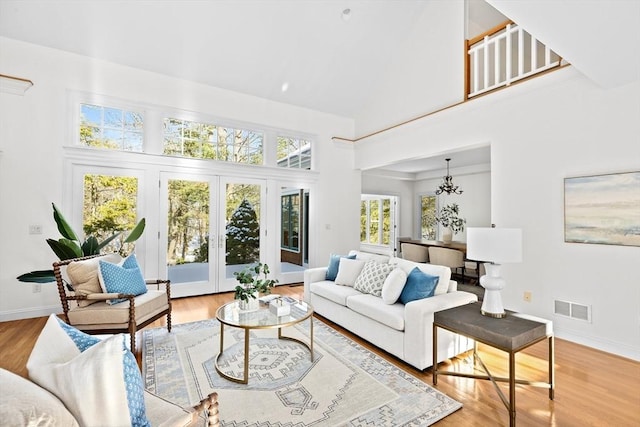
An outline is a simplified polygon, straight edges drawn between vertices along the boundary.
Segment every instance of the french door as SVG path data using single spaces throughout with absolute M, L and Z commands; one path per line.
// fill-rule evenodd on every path
M 233 290 L 236 284 L 234 273 L 261 260 L 264 243 L 262 236 L 264 231 L 265 199 L 266 186 L 264 181 L 214 176 L 162 173 L 160 181 L 160 199 L 159 266 L 166 268 L 166 275 L 172 282 L 172 296 L 177 297 L 222 292 Z

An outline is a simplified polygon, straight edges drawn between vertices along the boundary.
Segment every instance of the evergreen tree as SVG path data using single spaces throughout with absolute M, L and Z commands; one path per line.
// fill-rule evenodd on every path
M 226 256 L 226 261 L 227 265 L 249 264 L 259 261 L 259 231 L 259 224 L 256 213 L 252 205 L 247 199 L 243 200 L 232 214 L 226 229 L 227 242 L 226 247 L 227 251 Z

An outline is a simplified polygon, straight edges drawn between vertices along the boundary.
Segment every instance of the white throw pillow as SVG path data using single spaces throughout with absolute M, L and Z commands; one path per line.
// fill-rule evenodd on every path
M 150 426 L 145 413 L 143 382 L 135 357 L 126 347 L 125 335 L 119 334 L 102 340 L 84 333 L 66 324 L 52 314 L 49 318 L 36 343 L 27 363 L 29 376 L 32 381 L 49 391 L 61 400 L 78 421 L 80 425 L 121 426 Z
M 408 274 L 417 266 L 421 271 L 430 275 L 437 276 L 439 277 L 439 281 L 435 290 L 434 295 L 444 294 L 448 292 L 449 284 L 451 277 L 451 269 L 446 266 L 424 263 L 420 263 L 414 262 L 400 258 L 394 258 L 391 264 L 396 265 L 402 269 Z
M 338 273 L 334 284 L 345 286 L 353 287 L 354 284 L 365 264 L 365 261 L 342 258 L 340 262 Z
M 356 280 L 353 287 L 360 292 L 371 294 L 375 296 L 381 296 L 382 289 L 384 282 L 394 267 L 387 263 L 381 263 L 371 260 L 365 262 L 365 264 L 362 270 Z
M 407 279 L 407 275 L 405 271 L 400 268 L 394 268 L 387 277 L 383 284 L 381 295 L 383 301 L 387 304 L 395 304 L 400 296 L 405 285 Z

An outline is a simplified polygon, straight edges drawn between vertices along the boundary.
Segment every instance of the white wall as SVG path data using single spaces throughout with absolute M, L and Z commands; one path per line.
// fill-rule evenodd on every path
M 388 69 L 387 77 L 371 95 L 371 102 L 356 116 L 356 135 L 360 136 L 461 101 L 464 95 L 464 41 L 465 13 L 463 0 L 450 0 L 446 1 L 427 2 L 419 21 L 414 27 L 414 32 L 391 58 L 382 58 L 380 66 Z M 363 78 L 366 78 L 366 70 L 363 70 Z
M 571 67 L 551 73 L 359 142 L 356 155 L 356 167 L 365 169 L 407 158 L 422 157 L 487 141 L 491 142 L 491 222 L 506 227 L 523 228 L 523 263 L 503 266 L 503 274 L 508 284 L 502 295 L 506 307 L 552 319 L 557 335 L 607 351 L 640 360 L 640 290 L 637 266 L 640 255 L 640 247 L 576 244 L 565 243 L 563 235 L 563 179 L 567 177 L 615 172 L 640 170 L 640 81 L 607 91 L 597 86 Z M 554 299 L 566 300 L 592 306 L 592 323 L 558 317 L 553 314 Z M 523 291 L 532 291 L 532 303 L 523 301 Z
M 3 73 L 33 80 L 34 85 L 23 97 L 0 92 L 0 150 L 3 154 L 0 172 L 0 193 L 2 197 L 0 212 L 0 320 L 35 316 L 61 310 L 54 283 L 43 285 L 42 293 L 33 293 L 31 284 L 20 283 L 14 278 L 27 271 L 50 268 L 55 257 L 43 239 L 59 237 L 51 212 L 51 202 L 55 202 L 64 212 L 68 212 L 63 203 L 65 190 L 63 180 L 63 147 L 70 144 L 70 128 L 72 110 L 68 104 L 68 91 L 84 91 L 131 101 L 195 111 L 217 117 L 310 134 L 317 136 L 313 154 L 319 172 L 316 185 L 311 189 L 311 266 L 325 265 L 331 251 L 348 251 L 359 244 L 359 218 L 360 172 L 353 170 L 353 145 L 331 142 L 332 135 L 353 135 L 354 124 L 352 120 L 201 85 L 0 37 L 0 61 Z M 43 235 L 28 235 L 29 224 L 43 225 Z M 158 214 L 156 209 L 138 213 L 148 218 Z M 154 230 L 148 228 L 143 238 L 154 235 Z M 146 271 L 150 278 L 155 271 Z

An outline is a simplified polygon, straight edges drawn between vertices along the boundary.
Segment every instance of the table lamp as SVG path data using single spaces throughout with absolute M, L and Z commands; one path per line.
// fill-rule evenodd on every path
M 486 274 L 480 278 L 480 283 L 485 289 L 481 313 L 486 316 L 497 318 L 502 318 L 506 316 L 503 306 L 500 291 L 505 287 L 505 281 L 501 276 L 501 263 L 517 263 L 522 261 L 522 229 L 506 228 L 467 228 L 467 258 L 473 260 L 484 262 Z

